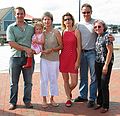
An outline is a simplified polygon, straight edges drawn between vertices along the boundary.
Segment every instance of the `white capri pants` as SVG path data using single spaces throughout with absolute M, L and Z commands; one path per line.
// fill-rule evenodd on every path
M 41 96 L 48 96 L 48 92 L 49 92 L 48 88 L 48 84 L 49 84 L 50 90 L 50 95 L 53 96 L 58 96 L 58 81 L 59 67 L 59 61 L 51 61 L 41 58 L 40 63 L 40 92 Z

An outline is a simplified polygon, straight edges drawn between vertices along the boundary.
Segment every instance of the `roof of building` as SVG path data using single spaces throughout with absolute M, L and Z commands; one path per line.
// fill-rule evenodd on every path
M 34 17 L 28 14 L 26 14 L 25 19 L 31 19 L 31 21 Z
M 0 9 L 0 20 L 5 16 L 7 12 L 14 8 L 15 7 L 6 7 L 8 8 L 4 8 Z

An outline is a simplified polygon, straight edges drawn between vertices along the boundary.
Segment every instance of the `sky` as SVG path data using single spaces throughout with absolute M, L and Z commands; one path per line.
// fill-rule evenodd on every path
M 79 1 L 81 1 L 80 4 L 81 6 L 84 3 L 88 3 L 92 5 L 93 10 L 92 17 L 96 19 L 100 19 L 104 20 L 107 24 L 119 24 L 120 26 L 120 16 L 119 12 L 120 4 L 120 0 L 0 0 L 0 9 L 10 7 L 14 7 L 21 6 L 25 8 L 27 14 L 31 15 L 36 18 L 41 18 L 42 14 L 47 11 L 50 11 L 53 15 L 54 19 L 54 23 L 61 23 L 62 14 L 63 16 L 66 12 L 70 12 L 74 17 L 76 22 L 80 21 L 79 20 Z M 82 16 L 80 16 L 80 17 L 82 21 Z

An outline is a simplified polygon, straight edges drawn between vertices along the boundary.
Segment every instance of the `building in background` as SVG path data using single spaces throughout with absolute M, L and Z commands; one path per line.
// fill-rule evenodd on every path
M 9 25 L 14 22 L 15 22 L 16 18 L 15 20 L 14 11 L 14 7 L 7 7 L 9 8 L 4 8 L 0 9 L 0 44 L 3 45 L 4 45 L 4 44 L 6 41 L 6 30 L 8 26 Z M 30 21 L 34 18 L 34 17 L 28 14 L 26 14 L 25 19 L 25 20 L 29 22 Z
M 6 8 L 0 9 L 0 41 L 1 45 L 3 45 L 6 39 L 6 30 L 9 24 L 13 23 L 15 21 L 15 17 L 13 11 L 14 7 L 10 7 Z

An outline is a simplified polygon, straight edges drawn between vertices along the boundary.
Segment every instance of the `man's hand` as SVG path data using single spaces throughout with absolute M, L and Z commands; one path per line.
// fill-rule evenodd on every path
M 25 47 L 24 48 L 25 53 L 26 52 L 28 56 L 32 56 L 33 54 L 33 50 L 31 48 Z
M 108 38 L 109 38 L 110 41 L 114 41 L 115 39 L 113 35 L 109 34 Z

